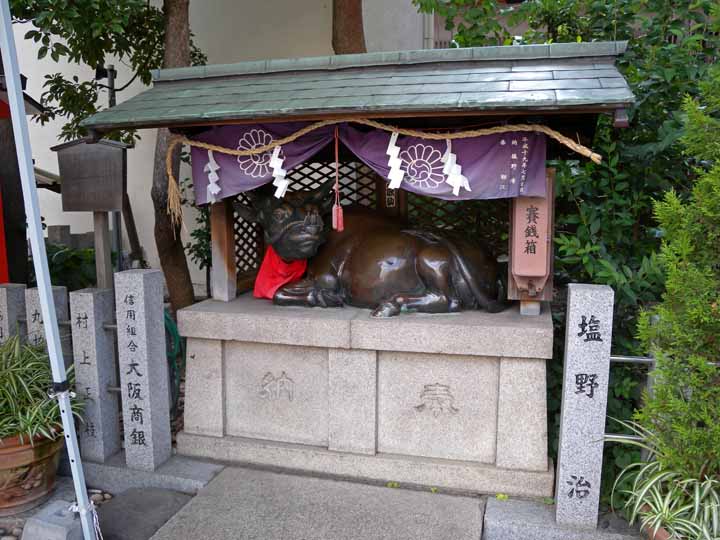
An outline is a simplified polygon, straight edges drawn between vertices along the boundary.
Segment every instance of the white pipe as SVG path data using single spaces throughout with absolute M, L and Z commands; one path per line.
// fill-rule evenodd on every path
M 97 540 L 93 520 L 94 509 L 88 498 L 70 403 L 69 391 L 62 389 L 66 382 L 66 377 L 55 307 L 52 294 L 45 246 L 42 230 L 32 157 L 23 96 L 8 0 L 0 0 L 0 51 L 2 55 L 5 79 L 15 141 L 30 240 L 49 357 L 52 371 L 53 380 L 58 389 L 57 396 L 60 409 L 66 445 L 68 452 L 83 532 L 84 540 Z
M 429 13 L 423 14 L 423 49 L 435 49 L 434 34 L 434 19 L 435 15 L 433 11 L 433 13 Z

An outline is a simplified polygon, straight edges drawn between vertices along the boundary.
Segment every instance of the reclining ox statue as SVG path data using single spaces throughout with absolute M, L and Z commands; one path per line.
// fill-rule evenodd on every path
M 262 187 L 247 193 L 250 202 L 249 206 L 236 203 L 236 210 L 245 219 L 259 223 L 263 227 L 266 245 L 271 245 L 280 258 L 287 262 L 302 259 L 309 259 L 306 277 L 277 289 L 272 301 L 278 305 L 335 307 L 345 305 L 373 309 L 372 315 L 378 317 L 394 316 L 405 310 L 432 313 L 442 313 L 479 308 L 496 313 L 508 305 L 498 298 L 498 275 L 496 261 L 479 247 L 465 240 L 450 239 L 444 235 L 426 231 L 403 229 L 401 223 L 368 210 L 348 209 L 345 213 L 345 229 L 341 232 L 331 230 L 326 221 L 333 203 L 331 195 L 332 181 L 315 190 L 288 192 L 283 199 L 274 198 L 272 189 Z

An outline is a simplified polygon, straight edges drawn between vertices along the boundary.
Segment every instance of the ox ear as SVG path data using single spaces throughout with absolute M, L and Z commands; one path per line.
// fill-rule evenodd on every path
M 334 198 L 330 195 L 333 193 L 334 183 L 333 181 L 327 181 L 323 184 L 322 184 L 312 192 L 308 199 L 312 203 L 316 204 L 321 209 L 321 213 L 329 213 L 331 210 L 334 203 Z
M 240 217 L 246 221 L 256 223 L 254 222 L 258 222 L 258 213 L 256 209 L 251 206 L 247 205 L 236 200 L 233 204 L 233 209 Z
M 263 211 L 267 208 L 269 197 L 272 197 L 272 190 L 268 190 L 264 185 L 244 193 L 249 203 L 249 205 L 236 200 L 233 206 L 236 213 L 243 219 L 247 221 L 257 223 L 261 222 L 263 215 Z

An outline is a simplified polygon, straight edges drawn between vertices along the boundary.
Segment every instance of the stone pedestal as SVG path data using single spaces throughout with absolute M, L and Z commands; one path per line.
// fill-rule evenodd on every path
M 117 386 L 118 382 L 114 335 L 104 328 L 105 323 L 113 322 L 115 317 L 113 291 L 109 289 L 83 289 L 70 293 L 72 321 L 73 352 L 75 367 L 76 389 L 87 399 L 83 415 L 83 422 L 79 428 L 82 458 L 102 464 L 111 456 L 120 451 L 121 439 L 118 395 L 107 391 L 108 386 Z
M 118 344 L 121 389 L 125 442 L 125 454 L 128 467 L 153 472 L 170 457 L 171 449 L 168 390 L 168 377 L 163 310 L 163 285 L 162 272 L 158 270 L 129 270 L 115 274 L 115 298 Z
M 552 493 L 553 472 L 547 456 L 545 362 L 552 354 L 552 323 L 548 311 L 536 318 L 521 317 L 516 306 L 500 314 L 470 312 L 442 315 L 405 314 L 391 319 L 373 319 L 365 309 L 318 309 L 281 307 L 245 295 L 231 302 L 206 301 L 178 312 L 180 333 L 188 338 L 185 431 L 178 436 L 178 453 L 228 461 L 245 462 L 368 479 L 401 482 L 483 492 L 546 496 Z
M 63 357 L 66 366 L 72 365 L 72 347 L 71 330 L 69 326 L 69 305 L 67 288 L 63 286 L 53 286 L 52 291 L 59 331 Z M 28 342 L 36 346 L 45 346 L 46 340 L 38 290 L 37 288 L 27 288 L 25 292 L 26 324 L 27 338 Z
M 558 524 L 579 528 L 596 529 L 598 517 L 605 428 L 613 318 L 613 291 L 609 286 L 598 285 L 570 284 L 568 288 L 563 386 L 556 494 L 556 517 Z
M 25 302 L 25 292 L 26 286 L 23 284 L 6 283 L 8 284 L 0 284 L 0 343 L 4 342 L 11 336 L 19 333 L 24 340 L 24 333 L 25 325 L 20 323 L 20 319 L 26 317 Z

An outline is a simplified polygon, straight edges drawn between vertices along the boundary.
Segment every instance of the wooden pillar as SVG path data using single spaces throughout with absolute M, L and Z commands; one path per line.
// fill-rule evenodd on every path
M 97 288 L 102 289 L 113 289 L 113 272 L 111 256 L 111 245 L 109 225 L 109 216 L 107 212 L 97 211 L 93 213 L 94 221 L 94 240 Z
M 234 299 L 236 295 L 237 279 L 237 267 L 235 253 L 234 230 L 234 213 L 231 199 L 227 199 L 211 205 L 210 210 L 211 239 L 212 253 L 212 268 L 211 273 L 212 295 L 213 299 L 223 301 L 229 301 Z

